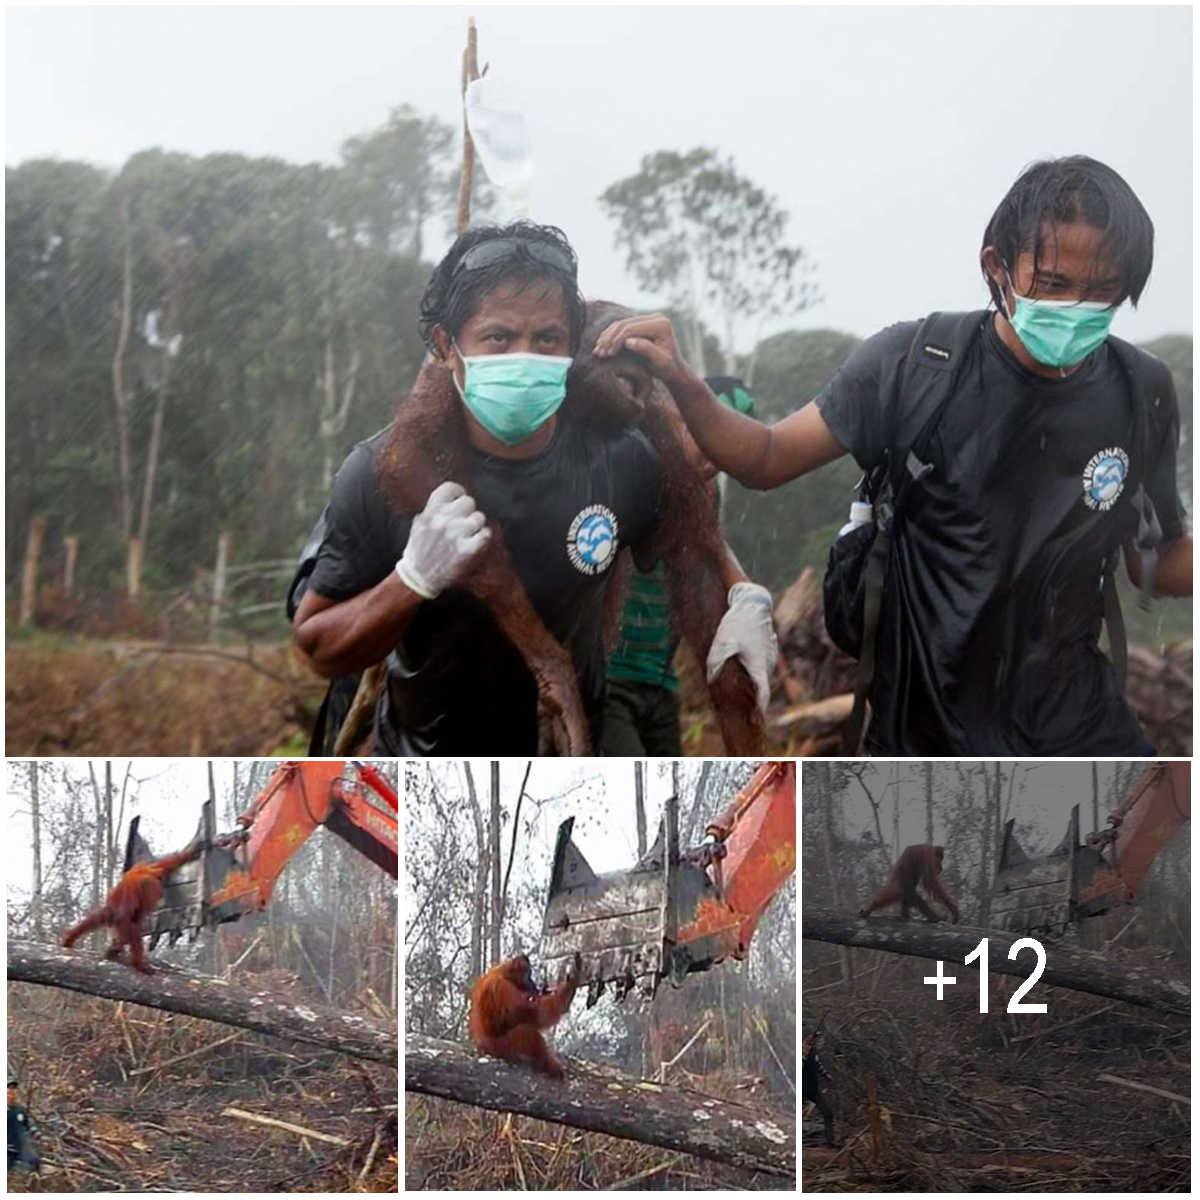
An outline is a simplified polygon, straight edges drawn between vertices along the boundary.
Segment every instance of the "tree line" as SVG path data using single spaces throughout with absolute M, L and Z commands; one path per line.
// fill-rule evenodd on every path
M 448 124 L 403 105 L 377 130 L 345 141 L 335 166 L 225 153 L 196 157 L 155 148 L 135 154 L 116 172 L 81 162 L 36 159 L 6 170 L 6 579 L 13 598 L 31 519 L 45 520 L 42 579 L 61 578 L 67 537 L 78 545 L 76 585 L 82 592 L 146 597 L 185 587 L 212 570 L 220 533 L 229 533 L 232 561 L 284 563 L 295 556 L 327 498 L 333 474 L 350 447 L 382 426 L 420 367 L 423 351 L 416 329 L 419 300 L 432 266 L 427 257 L 430 231 L 452 232 L 461 156 L 459 136 Z M 751 378 L 764 420 L 776 420 L 817 393 L 858 340 L 833 331 L 785 332 L 758 341 L 749 356 L 734 353 L 739 330 L 802 311 L 818 300 L 811 262 L 786 237 L 787 214 L 715 150 L 647 154 L 636 174 L 614 183 L 598 198 L 633 279 L 672 306 L 692 365 Z M 848 507 L 857 470 L 844 461 L 766 496 L 729 488 L 724 519 L 729 539 L 750 572 L 778 592 L 806 565 L 820 562 Z M 1180 458 L 1190 505 L 1191 337 L 1173 337 L 1150 346 L 1171 364 L 1182 401 L 1187 439 Z M 487 219 L 495 200 L 476 172 L 473 219 Z

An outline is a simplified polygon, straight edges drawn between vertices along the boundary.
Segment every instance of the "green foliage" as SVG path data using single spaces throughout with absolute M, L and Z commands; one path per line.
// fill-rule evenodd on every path
M 749 574 L 777 592 L 787 587 L 806 565 L 823 565 L 830 541 L 845 522 L 859 472 L 852 459 L 846 457 L 814 473 L 767 493 L 751 492 L 731 480 L 727 488 L 723 523 L 728 540 Z M 757 400 L 759 420 L 772 424 L 815 398 L 860 341 L 851 335 L 825 330 L 805 332 L 785 332 L 763 340 L 753 355 L 753 390 Z
M 129 397 L 130 493 L 136 522 L 145 485 L 154 414 L 161 401 L 163 420 L 145 561 L 145 585 L 178 587 L 212 564 L 218 532 L 232 531 L 235 562 L 293 555 L 327 498 L 331 474 L 352 444 L 381 427 L 418 370 L 424 352 L 415 328 L 419 298 L 431 268 L 420 262 L 424 226 L 455 209 L 459 164 L 454 130 L 406 108 L 394 111 L 385 127 L 345 144 L 341 166 L 330 168 L 227 153 L 196 157 L 153 149 L 134 154 L 114 176 L 83 163 L 34 161 L 6 170 L 6 578 L 15 587 L 29 521 L 35 514 L 48 518 L 43 577 L 58 573 L 63 535 L 80 537 L 79 582 L 84 591 L 120 588 L 125 562 L 113 365 L 120 327 L 126 249 L 132 264 L 132 321 L 124 372 Z M 473 197 L 475 214 L 486 213 L 490 193 L 484 184 Z

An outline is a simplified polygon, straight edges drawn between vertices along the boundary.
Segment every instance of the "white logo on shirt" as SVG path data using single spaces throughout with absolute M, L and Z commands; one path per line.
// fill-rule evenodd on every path
M 1129 457 L 1125 450 L 1119 447 L 1109 447 L 1094 454 L 1084 469 L 1082 478 L 1084 503 L 1094 511 L 1104 512 L 1111 509 L 1122 492 L 1129 468 Z
M 567 536 L 567 551 L 573 566 L 583 574 L 593 576 L 604 571 L 615 557 L 618 546 L 618 523 L 616 515 L 607 507 L 601 504 L 593 504 L 581 510 L 572 521 Z

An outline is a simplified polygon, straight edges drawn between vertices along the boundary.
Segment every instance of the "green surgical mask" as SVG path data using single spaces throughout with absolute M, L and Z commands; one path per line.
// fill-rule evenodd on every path
M 1116 309 L 1102 302 L 1035 300 L 1018 295 L 1013 288 L 1015 311 L 1007 315 L 1011 325 L 1033 358 L 1044 365 L 1060 369 L 1072 366 L 1082 361 L 1106 340 Z
M 573 360 L 569 357 L 524 353 L 465 356 L 454 342 L 454 347 L 464 365 L 464 385 L 459 387 L 455 376 L 455 383 L 466 406 L 489 433 L 508 445 L 519 443 L 529 437 L 557 412 L 566 396 L 566 376 Z

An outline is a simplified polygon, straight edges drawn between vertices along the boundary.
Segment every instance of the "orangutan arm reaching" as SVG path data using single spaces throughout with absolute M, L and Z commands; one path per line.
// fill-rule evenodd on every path
M 598 338 L 594 352 L 597 358 L 611 358 L 623 349 L 639 357 L 656 377 L 665 382 L 701 451 L 711 462 L 747 487 L 763 490 L 774 488 L 833 460 L 848 452 L 831 432 L 814 403 L 809 403 L 774 426 L 767 426 L 720 403 L 702 379 L 681 358 L 670 318 L 660 314 L 624 318 L 613 323 Z

